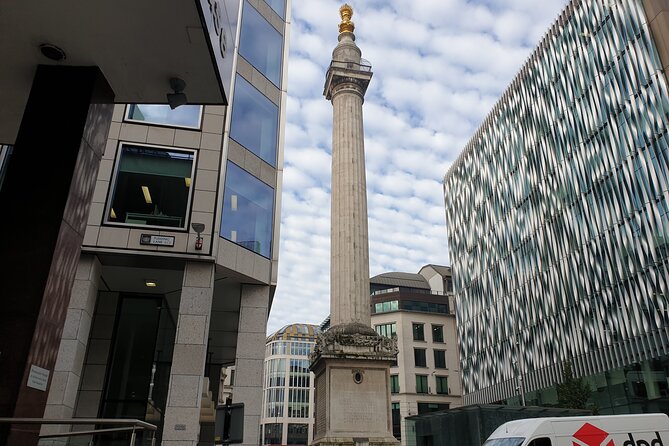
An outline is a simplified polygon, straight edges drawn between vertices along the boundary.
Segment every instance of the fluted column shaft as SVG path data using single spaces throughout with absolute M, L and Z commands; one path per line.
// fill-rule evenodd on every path
M 333 326 L 344 323 L 357 322 L 370 326 L 368 228 L 363 120 L 362 107 L 364 94 L 361 87 L 354 82 L 344 82 L 333 88 L 331 99 L 333 107 L 332 187 L 331 220 L 331 322 Z

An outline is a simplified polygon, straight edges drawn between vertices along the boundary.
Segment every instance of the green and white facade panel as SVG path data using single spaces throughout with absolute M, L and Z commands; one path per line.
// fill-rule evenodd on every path
M 669 96 L 666 74 L 666 7 L 652 0 L 622 0 L 614 2 L 571 0 L 444 178 L 446 216 L 455 290 L 465 403 L 518 402 L 521 389 L 531 404 L 557 404 L 554 386 L 560 380 L 562 363 L 570 359 L 578 375 L 587 377 L 594 391 L 592 401 L 604 413 L 668 408 L 669 387 Z

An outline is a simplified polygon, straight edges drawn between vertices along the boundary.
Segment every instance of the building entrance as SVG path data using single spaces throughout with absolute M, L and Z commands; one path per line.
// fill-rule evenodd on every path
M 162 431 L 163 415 L 166 404 L 176 325 L 174 316 L 163 295 L 150 295 L 121 294 L 119 301 L 108 366 L 105 389 L 101 403 L 100 416 L 104 418 L 133 418 L 147 421 L 159 426 L 159 438 Z M 101 444 L 112 445 L 121 440 L 117 435 L 103 440 Z

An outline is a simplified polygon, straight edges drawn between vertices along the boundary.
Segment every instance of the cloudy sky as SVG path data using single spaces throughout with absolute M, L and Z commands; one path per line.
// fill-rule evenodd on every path
M 356 39 L 365 59 L 371 62 L 374 74 L 365 99 L 364 109 L 371 275 L 391 271 L 416 272 L 427 263 L 449 265 L 441 180 L 470 137 L 565 5 L 563 0 L 352 0 Z M 299 322 L 319 324 L 329 314 L 329 242 L 331 137 L 332 106 L 322 95 L 325 72 L 337 41 L 338 9 L 343 2 L 327 0 L 293 0 L 290 51 L 288 67 L 288 99 L 278 288 L 268 323 L 268 334 L 289 323 Z

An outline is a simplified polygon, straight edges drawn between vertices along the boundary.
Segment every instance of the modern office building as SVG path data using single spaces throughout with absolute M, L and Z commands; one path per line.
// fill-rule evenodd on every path
M 399 351 L 396 364 L 392 365 L 390 371 L 391 403 L 394 436 L 406 446 L 407 442 L 406 427 L 404 421 L 406 417 L 460 406 L 462 400 L 453 294 L 450 267 L 426 264 L 417 274 L 397 272 L 385 273 L 370 278 L 372 325 L 381 336 L 396 337 Z
M 286 0 L 209 2 L 221 26 L 231 21 L 231 27 L 219 37 L 226 48 L 225 63 L 230 65 L 227 105 L 182 105 L 173 110 L 166 105 L 118 104 L 109 110 L 109 132 L 102 138 L 99 171 L 84 173 L 79 177 L 81 187 L 92 187 L 90 196 L 75 190 L 79 200 L 90 200 L 90 213 L 81 202 L 71 212 L 83 215 L 82 239 L 73 248 L 75 256 L 59 267 L 73 270 L 73 283 L 55 282 L 56 291 L 64 295 L 63 323 L 57 333 L 56 351 L 33 355 L 21 387 L 44 396 L 45 408 L 37 417 L 137 418 L 157 425 L 162 445 L 213 444 L 213 410 L 219 402 L 221 369 L 234 365 L 236 374 L 232 403 L 244 403 L 244 444 L 257 446 L 261 412 L 262 378 L 267 318 L 277 280 L 277 270 L 286 93 L 286 70 L 290 5 Z M 189 103 L 217 103 L 201 95 L 195 73 L 184 90 Z M 2 192 L 17 181 L 11 170 L 20 150 L 18 143 L 9 160 Z M 199 38 L 188 26 L 180 30 L 196 44 Z M 121 438 L 99 437 L 96 444 L 112 444 Z M 53 365 L 39 362 L 40 354 L 52 355 Z M 34 340 L 43 348 L 39 320 Z M 39 177 L 34 184 L 48 190 L 51 185 Z M 42 435 L 65 429 L 45 426 Z M 153 76 L 148 70 L 140 75 L 124 72 L 127 77 Z M 59 311 L 50 302 L 40 312 Z M 162 55 L 159 51 L 147 58 L 147 65 Z M 184 54 L 183 69 L 194 69 Z M 137 97 L 158 103 L 156 96 Z M 136 47 L 128 43 L 126 50 L 131 54 Z
M 564 361 L 571 361 L 578 376 L 586 377 L 593 390 L 591 401 L 602 414 L 669 410 L 669 263 L 667 245 L 669 238 L 669 99 L 666 70 L 669 60 L 669 5 L 655 0 L 571 1 L 565 8 L 444 178 L 445 204 L 456 301 L 465 403 L 518 402 L 522 393 L 529 404 L 557 404 L 555 384 L 559 382 Z
M 308 445 L 312 443 L 314 432 L 314 374 L 309 370 L 310 360 L 319 330 L 318 326 L 306 324 L 292 324 L 282 328 L 267 338 L 265 354 L 261 428 L 261 445 Z
M 114 103 L 167 103 L 168 97 L 178 101 L 216 105 L 226 105 L 230 99 L 233 55 L 240 0 L 220 0 L 184 2 L 148 0 L 140 3 L 126 0 L 101 5 L 79 0 L 47 4 L 30 0 L 3 5 L 0 50 L 4 69 L 0 70 L 0 135 L 2 172 L 0 238 L 0 295 L 4 301 L 0 317 L 0 417 L 42 417 L 46 403 L 47 370 L 52 375 L 84 233 L 96 177 L 108 135 Z M 8 441 L 9 427 L 0 423 L 0 443 L 27 445 L 36 442 L 39 426 L 14 427 Z M 11 157 L 7 157 L 7 145 L 12 145 Z

